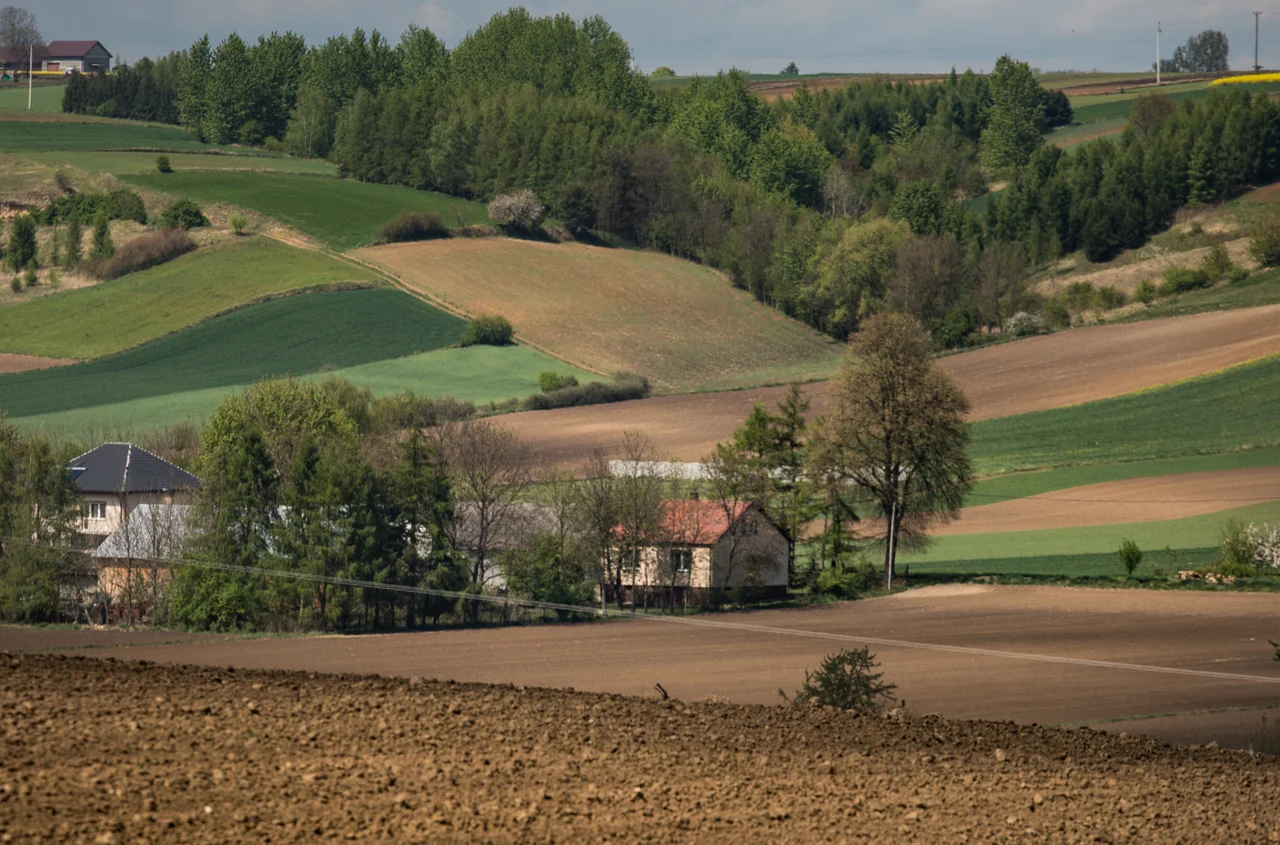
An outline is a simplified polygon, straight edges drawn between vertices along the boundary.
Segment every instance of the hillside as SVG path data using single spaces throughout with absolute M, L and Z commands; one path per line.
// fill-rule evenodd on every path
M 746 292 L 733 289 L 721 275 L 692 263 L 653 252 L 507 239 L 491 240 L 456 240 L 378 247 L 360 251 L 357 256 L 388 271 L 407 286 L 469 314 L 498 313 L 510 319 L 520 337 L 556 356 L 603 373 L 630 371 L 644 376 L 665 392 L 721 389 L 824 377 L 834 371 L 840 349 L 802 325 L 753 300 Z

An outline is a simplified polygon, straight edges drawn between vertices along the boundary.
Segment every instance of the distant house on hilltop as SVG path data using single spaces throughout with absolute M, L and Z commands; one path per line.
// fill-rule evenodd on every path
M 143 504 L 187 504 L 202 485 L 198 477 L 130 443 L 105 443 L 73 460 L 68 467 L 81 496 L 82 510 L 81 532 L 92 538 L 104 538 L 117 530 L 134 509 Z
M 54 71 L 105 72 L 111 69 L 112 54 L 98 41 L 67 41 L 63 40 L 50 42 L 43 50 L 38 50 L 35 59 L 41 69 L 45 71 Z

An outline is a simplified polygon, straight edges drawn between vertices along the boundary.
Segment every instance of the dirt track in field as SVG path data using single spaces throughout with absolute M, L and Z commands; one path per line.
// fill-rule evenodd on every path
M 958 380 L 972 402 L 974 421 L 1088 402 L 1198 376 L 1280 352 L 1280 305 L 1125 324 L 1084 327 L 942 358 L 941 365 Z M 641 430 L 674 459 L 696 461 L 709 454 L 717 443 L 729 438 L 757 400 L 773 407 L 786 394 L 786 387 L 773 387 L 731 392 L 668 396 L 611 405 L 516 414 L 501 418 L 548 460 L 570 468 L 581 468 L 594 449 L 615 449 L 625 430 Z M 815 414 L 828 409 L 826 384 L 808 386 Z
M 514 683 L 651 697 L 658 682 L 675 698 L 690 701 L 725 699 L 736 703 L 775 704 L 779 687 L 792 692 L 827 653 L 869 644 L 912 711 L 956 718 L 1010 719 L 1023 723 L 1060 724 L 1173 713 L 1191 714 L 1177 719 L 1115 730 L 1144 731 L 1171 741 L 1243 745 L 1249 720 L 1222 723 L 1197 711 L 1280 705 L 1280 668 L 1266 639 L 1276 638 L 1280 596 L 1265 594 L 972 586 L 931 587 L 888 598 L 811 608 L 690 617 L 693 624 L 647 619 L 580 624 L 345 637 L 226 639 L 165 645 L 125 644 L 110 648 L 104 631 L 47 631 L 51 644 L 42 646 L 16 629 L 0 629 L 0 650 L 56 650 L 65 654 L 256 669 L 290 669 L 329 673 L 356 672 L 486 683 Z M 76 651 L 67 636 L 77 635 L 84 649 Z M 1143 671 L 1135 665 L 1174 671 Z
M 934 534 L 951 535 L 1108 525 L 1186 518 L 1280 499 L 1280 467 L 1254 469 L 1196 473 L 1140 478 L 1081 486 L 1018 499 L 966 508 L 958 521 L 938 528 Z
M 139 843 L 313 842 L 334 839 L 387 842 L 697 842 L 702 843 L 1020 841 L 1081 842 L 1279 842 L 1280 761 L 1236 751 L 1179 748 L 1140 738 L 992 723 L 955 722 L 936 717 L 860 717 L 833 711 L 651 701 L 574 692 L 205 668 L 178 668 L 29 655 L 0 658 L 0 830 L 14 842 Z
M 10 353 L 0 353 L 0 374 L 17 373 L 56 367 L 76 363 L 75 359 L 48 358 Z

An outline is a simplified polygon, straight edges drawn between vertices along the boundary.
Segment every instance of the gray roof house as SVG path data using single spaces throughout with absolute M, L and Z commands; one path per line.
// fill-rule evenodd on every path
M 75 458 L 68 466 L 82 500 L 82 534 L 105 538 L 124 523 L 125 517 L 141 504 L 172 504 L 189 502 L 194 493 L 201 489 L 201 482 L 196 476 L 141 448 L 129 443 L 106 443 Z

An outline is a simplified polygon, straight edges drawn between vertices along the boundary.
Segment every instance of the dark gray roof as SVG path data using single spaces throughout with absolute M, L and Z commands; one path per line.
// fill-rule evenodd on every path
M 83 493 L 138 493 L 201 489 L 201 482 L 197 477 L 147 451 L 128 443 L 106 443 L 78 457 L 69 464 L 77 488 Z

